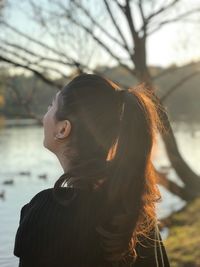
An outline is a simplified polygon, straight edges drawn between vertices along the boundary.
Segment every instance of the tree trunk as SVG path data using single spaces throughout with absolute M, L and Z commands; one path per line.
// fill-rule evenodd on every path
M 184 160 L 181 155 L 179 151 L 173 131 L 168 117 L 164 107 L 163 106 L 159 99 L 155 96 L 158 102 L 161 107 L 159 110 L 159 114 L 160 118 L 165 130 L 161 132 L 161 136 L 165 146 L 167 154 L 172 166 L 176 172 L 177 174 L 184 184 L 184 200 L 189 201 L 195 198 L 200 195 L 200 178 L 188 165 Z M 147 67 L 141 66 L 140 70 L 137 71 L 141 70 L 139 78 L 143 83 L 144 81 L 147 85 L 148 90 L 153 90 L 153 84 L 152 79 Z
M 185 185 L 185 189 L 188 193 L 188 200 L 195 197 L 200 196 L 200 178 L 187 164 L 182 157 L 179 151 L 175 138 L 173 131 L 168 118 L 167 114 L 163 109 L 160 114 L 162 122 L 166 130 L 161 133 L 168 157 L 171 163 L 177 174 L 184 184 Z

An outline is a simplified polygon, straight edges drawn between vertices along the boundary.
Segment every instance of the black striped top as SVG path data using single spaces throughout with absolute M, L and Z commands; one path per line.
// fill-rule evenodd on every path
M 30 202 L 22 207 L 20 216 L 20 220 L 15 239 L 14 250 L 14 255 L 19 257 L 19 266 L 22 267 L 109 267 L 113 266 L 122 267 L 127 267 L 131 266 L 138 267 L 150 267 L 163 266 L 163 261 L 165 267 L 169 267 L 169 264 L 165 249 L 161 240 L 161 248 L 163 256 L 163 260 L 161 259 L 160 249 L 156 258 L 155 254 L 154 246 L 143 246 L 137 245 L 136 250 L 138 253 L 138 257 L 135 263 L 131 262 L 121 262 L 115 265 L 112 265 L 104 260 L 103 254 L 95 228 L 99 219 L 99 211 L 101 208 L 102 196 L 98 191 L 93 194 L 86 190 L 67 188 L 61 188 L 59 193 L 61 197 L 70 198 L 72 194 L 76 197 L 67 205 L 61 205 L 56 199 L 53 194 L 53 187 L 40 192 L 34 196 Z

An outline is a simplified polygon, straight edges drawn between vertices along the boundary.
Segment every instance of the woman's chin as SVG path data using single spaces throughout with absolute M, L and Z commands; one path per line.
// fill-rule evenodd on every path
M 43 141 L 43 146 L 47 149 L 51 151 L 50 147 L 49 146 L 45 139 Z
M 46 142 L 44 138 L 43 141 L 43 145 L 46 149 L 47 147 L 46 146 Z
M 45 139 L 43 141 L 43 146 L 50 151 L 55 154 L 55 148 L 51 145 L 47 143 Z

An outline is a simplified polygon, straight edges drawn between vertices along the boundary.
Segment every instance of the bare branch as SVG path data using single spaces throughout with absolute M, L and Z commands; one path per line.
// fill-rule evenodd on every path
M 118 6 L 124 14 L 125 11 L 125 6 L 124 6 L 117 0 L 113 0 Z
M 162 185 L 164 187 L 169 191 L 175 195 L 180 197 L 182 199 L 186 201 L 194 199 L 194 197 L 199 197 L 199 191 L 195 192 L 194 191 L 192 187 L 189 188 L 184 186 L 182 187 L 177 184 L 174 182 L 168 179 L 166 173 L 161 172 L 156 170 L 157 174 L 158 174 L 157 179 L 158 184 Z
M 71 62 L 75 64 L 78 63 L 73 59 L 68 57 L 66 54 L 56 50 L 56 49 L 53 48 L 48 45 L 47 44 L 35 39 L 32 37 L 26 34 L 14 27 L 5 22 L 2 22 L 4 25 L 5 26 L 11 30 L 15 33 L 22 37 L 23 37 L 28 40 L 54 53 L 57 55 L 61 56 L 65 58 Z
M 157 178 L 158 178 L 157 180 L 158 184 L 162 185 L 165 188 L 172 193 L 178 196 L 182 199 L 184 199 L 186 191 L 185 193 L 185 191 L 183 187 L 181 187 L 172 181 L 167 178 L 165 173 L 161 172 L 156 170 L 157 174 L 158 174 Z M 185 200 L 187 200 L 186 198 Z
M 126 5 L 124 7 L 124 13 L 126 17 L 127 21 L 128 22 L 132 37 L 133 43 L 136 43 L 139 37 L 138 38 L 138 34 L 135 28 L 135 27 L 133 19 L 131 12 L 131 10 L 129 0 L 126 0 Z
M 116 29 L 124 44 L 124 48 L 126 49 L 129 54 L 131 54 L 129 49 L 128 44 L 121 30 L 114 17 L 110 7 L 107 0 L 103 0 L 106 7 L 106 9 L 110 17 L 112 22 L 115 27 L 115 29 Z
M 191 10 L 178 15 L 177 17 L 165 20 L 161 22 L 157 25 L 156 26 L 153 30 L 150 31 L 146 34 L 150 35 L 154 33 L 159 30 L 160 30 L 161 27 L 167 24 L 169 24 L 175 22 L 180 21 L 186 17 L 190 15 L 195 13 L 200 12 L 200 8 L 198 9 L 193 9 Z
M 29 66 L 24 64 L 18 63 L 12 60 L 0 55 L 0 61 L 3 61 L 15 66 L 15 67 L 19 67 L 30 71 L 40 78 L 42 80 L 48 84 L 52 86 L 54 86 L 60 89 L 62 86 L 62 84 L 59 84 L 57 83 L 53 80 L 48 79 L 48 78 L 37 70 Z
M 146 19 L 144 14 L 143 5 L 143 0 L 139 0 L 138 5 L 140 12 L 141 17 L 144 24 L 146 24 Z
M 52 71 L 61 75 L 62 77 L 67 78 L 69 77 L 63 73 L 59 68 L 52 67 L 48 66 L 50 65 L 46 66 L 39 64 L 42 61 L 39 57 L 37 60 L 33 61 L 28 60 L 28 58 L 23 56 L 16 52 L 0 46 L 0 49 L 5 52 L 12 56 L 16 57 L 19 60 L 21 60 L 26 63 L 27 68 L 28 66 L 37 67 L 41 69 L 46 72 L 48 71 Z
M 146 37 L 147 27 L 148 23 L 145 17 L 143 7 L 143 0 L 139 0 L 138 5 L 140 13 L 143 23 L 143 27 L 142 27 L 144 34 L 145 39 Z
M 81 10 L 82 10 L 83 13 L 90 19 L 93 24 L 94 25 L 98 28 L 109 38 L 120 46 L 120 47 L 125 48 L 125 44 L 121 43 L 118 39 L 113 36 L 103 27 L 98 23 L 96 19 L 94 19 L 87 9 L 82 5 L 77 2 L 78 1 L 73 1 L 73 4 Z
M 154 12 L 149 15 L 146 19 L 148 21 L 149 21 L 153 18 L 162 13 L 169 10 L 171 8 L 176 4 L 181 1 L 179 0 L 173 0 L 172 2 L 167 5 L 161 7 L 161 8 Z
M 200 70 L 199 70 L 197 71 L 196 71 L 188 75 L 178 82 L 173 86 L 170 89 L 165 95 L 160 98 L 162 99 L 160 99 L 163 104 L 164 100 L 165 102 L 167 98 L 177 89 L 186 82 L 192 78 L 200 74 Z
M 110 49 L 108 45 L 105 44 L 100 38 L 96 36 L 90 28 L 83 24 L 82 24 L 73 18 L 68 10 L 65 9 L 65 16 L 72 22 L 76 25 L 84 30 L 85 30 L 85 32 L 91 36 L 94 40 L 95 41 L 100 45 L 100 47 L 104 48 L 105 51 L 110 55 L 122 66 L 126 69 L 133 75 L 135 75 L 135 73 L 132 68 L 131 68 L 127 65 L 122 62 L 123 59 L 119 57 L 115 54 L 113 53 L 112 49 Z
M 60 64 L 65 66 L 69 66 L 73 67 L 74 65 L 74 63 L 69 63 L 71 62 L 60 60 L 62 59 L 58 59 L 47 57 L 45 57 L 41 55 L 38 53 L 36 53 L 22 46 L 20 46 L 16 44 L 5 41 L 7 40 L 0 39 L 3 42 L 8 46 L 15 48 L 30 55 L 38 58 L 38 60 L 51 62 Z
M 151 78 L 154 80 L 155 80 L 167 74 L 175 71 L 178 70 L 177 66 L 173 66 L 175 67 L 170 67 L 165 69 L 156 75 Z

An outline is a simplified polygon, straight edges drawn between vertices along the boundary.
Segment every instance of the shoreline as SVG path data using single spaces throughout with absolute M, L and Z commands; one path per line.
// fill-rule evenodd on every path
M 39 120 L 33 119 L 20 119 L 22 118 L 16 119 L 8 119 L 4 118 L 1 122 L 0 124 L 0 128 L 7 128 L 14 127 L 18 126 L 16 127 L 32 126 L 40 126 L 40 125 L 38 121 Z

